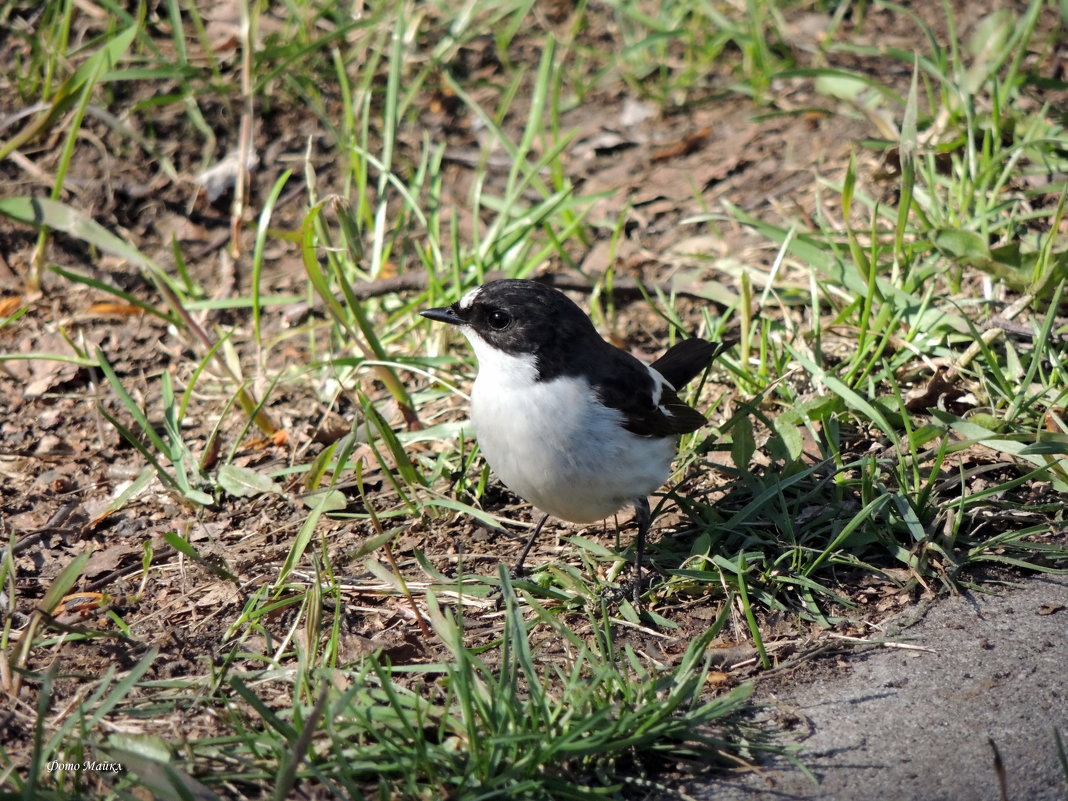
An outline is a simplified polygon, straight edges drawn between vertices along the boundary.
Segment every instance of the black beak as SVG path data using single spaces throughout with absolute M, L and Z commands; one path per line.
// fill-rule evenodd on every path
M 458 315 L 452 305 L 444 307 L 432 308 L 420 312 L 421 316 L 437 322 L 441 322 L 453 325 L 462 325 L 464 322 Z

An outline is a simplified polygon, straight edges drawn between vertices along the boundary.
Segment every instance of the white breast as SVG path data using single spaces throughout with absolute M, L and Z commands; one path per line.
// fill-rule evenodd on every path
M 565 377 L 546 382 L 537 382 L 533 356 L 512 356 L 490 347 L 474 333 L 468 335 L 479 361 L 479 372 L 472 391 L 471 417 L 481 449 L 492 469 L 507 487 L 543 511 L 570 522 L 587 523 L 607 517 L 635 499 L 649 495 L 666 480 L 676 449 L 675 439 L 639 437 L 620 427 L 621 413 L 601 405 L 581 378 Z

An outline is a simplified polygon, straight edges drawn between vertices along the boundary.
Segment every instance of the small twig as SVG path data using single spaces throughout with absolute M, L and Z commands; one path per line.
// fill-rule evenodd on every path
M 40 529 L 17 540 L 10 548 L 10 555 L 15 556 L 50 535 L 60 532 L 63 525 L 79 505 L 78 501 L 69 501 L 61 506 Z M 6 561 L 9 555 L 9 549 L 5 548 L 0 554 L 0 561 Z
M 1007 332 L 1001 326 L 989 328 L 980 335 L 981 342 L 973 342 L 962 355 L 955 366 L 955 370 L 964 369 L 981 352 L 983 347 L 989 345 Z M 1004 320 L 1011 321 L 1032 304 L 1034 297 L 1031 293 L 1026 293 L 1005 309 L 1002 316 Z
M 937 654 L 937 650 L 921 646 L 905 643 L 883 640 L 875 640 L 864 638 L 831 633 L 828 638 L 863 644 L 874 645 L 889 648 L 896 648 L 906 650 L 925 651 L 925 652 Z
M 137 561 L 113 570 L 101 577 L 84 585 L 85 591 L 99 591 L 109 586 L 115 582 L 136 573 L 144 568 L 143 562 Z M 149 568 L 163 563 L 177 552 L 171 545 L 165 543 L 153 547 L 151 562 Z

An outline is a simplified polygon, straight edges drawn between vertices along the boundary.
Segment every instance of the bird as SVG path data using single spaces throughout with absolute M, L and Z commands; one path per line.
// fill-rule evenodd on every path
M 703 371 L 717 354 L 714 344 L 702 338 L 682 339 L 650 365 L 603 339 L 586 313 L 564 293 L 535 280 L 499 279 L 475 287 L 451 305 L 420 311 L 424 318 L 456 327 L 469 341 L 479 364 L 470 397 L 470 418 L 482 455 L 506 487 L 543 512 L 510 571 L 513 577 L 521 575 L 526 557 L 549 516 L 582 525 L 602 520 L 630 504 L 635 508 L 638 530 L 635 542 L 635 599 L 640 591 L 643 552 L 651 521 L 648 496 L 666 481 L 677 452 L 678 437 L 706 425 L 707 417 L 678 398 L 678 391 Z

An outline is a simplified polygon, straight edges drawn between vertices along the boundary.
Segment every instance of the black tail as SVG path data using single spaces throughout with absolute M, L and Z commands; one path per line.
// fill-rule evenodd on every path
M 650 366 L 656 370 L 678 391 L 703 371 L 723 347 L 718 348 L 714 343 L 698 338 L 692 338 L 678 342 Z

